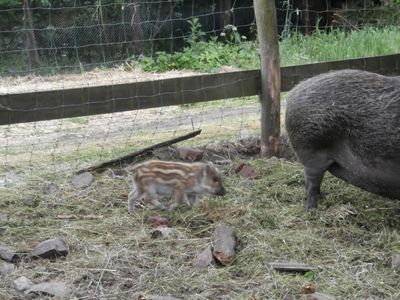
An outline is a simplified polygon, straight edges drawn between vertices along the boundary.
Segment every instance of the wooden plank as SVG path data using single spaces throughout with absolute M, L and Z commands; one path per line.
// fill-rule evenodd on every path
M 400 75 L 400 54 L 394 54 L 392 55 L 378 56 L 372 57 L 333 61 L 320 63 L 283 67 L 281 69 L 281 92 L 290 91 L 298 82 L 316 75 L 335 70 L 348 69 L 357 69 L 364 70 L 385 75 Z
M 0 95 L 0 125 L 45 120 L 75 117 L 124 111 L 192 103 L 254 95 L 259 93 L 260 76 L 258 70 L 246 71 L 201 75 L 168 79 L 111 85 L 71 88 L 59 90 L 41 91 Z
M 261 79 L 260 70 L 252 70 L 225 73 L 201 75 L 141 82 L 133 82 L 121 84 L 72 88 L 57 90 L 4 94 L 0 94 L 0 125 L 83 116 L 149 108 L 192 103 L 256 95 L 260 95 L 261 85 Z M 285 67 L 281 68 L 281 91 L 287 91 L 300 81 L 327 71 L 349 68 L 354 69 L 362 69 L 386 75 L 400 75 L 400 54 L 320 63 Z

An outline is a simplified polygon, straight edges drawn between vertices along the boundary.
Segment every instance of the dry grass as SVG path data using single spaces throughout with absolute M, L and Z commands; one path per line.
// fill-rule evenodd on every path
M 27 174 L 24 182 L 1 190 L 0 210 L 11 217 L 11 221 L 0 223 L 1 243 L 27 252 L 36 243 L 55 236 L 64 238 L 70 246 L 70 253 L 65 259 L 47 260 L 23 260 L 14 273 L 0 279 L 0 294 L 4 300 L 20 297 L 12 286 L 12 281 L 19 276 L 26 276 L 36 283 L 51 280 L 60 280 L 74 289 L 74 296 L 80 299 L 127 299 L 138 292 L 160 295 L 171 295 L 188 299 L 281 299 L 289 292 L 301 299 L 301 287 L 306 283 L 315 283 L 318 291 L 333 295 L 340 299 L 400 299 L 399 274 L 390 268 L 391 254 L 400 252 L 400 204 L 356 189 L 331 176 L 325 179 L 323 189 L 326 195 L 318 211 L 311 213 L 304 212 L 302 168 L 297 164 L 275 159 L 249 161 L 262 175 L 259 179 L 247 181 L 233 173 L 234 162 L 225 168 L 228 194 L 222 198 L 207 198 L 197 207 L 191 210 L 183 206 L 172 213 L 143 209 L 132 215 L 127 214 L 126 195 L 130 188 L 126 180 L 113 178 L 106 172 L 96 176 L 94 183 L 88 189 L 76 190 L 70 185 L 71 172 L 56 171 L 50 172 L 46 169 L 34 176 Z M 237 258 L 231 266 L 196 270 L 191 265 L 191 260 L 210 243 L 211 234 L 217 223 L 229 224 L 235 228 L 240 244 Z M 151 239 L 151 228 L 146 221 L 150 214 L 170 215 L 175 232 L 171 238 Z M 303 275 L 274 273 L 267 265 L 273 261 L 288 261 L 308 263 L 316 267 L 316 271 Z M 51 183 L 59 189 L 46 195 L 42 188 Z

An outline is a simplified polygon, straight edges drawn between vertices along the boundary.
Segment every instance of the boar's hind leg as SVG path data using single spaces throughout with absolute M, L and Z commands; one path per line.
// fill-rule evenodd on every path
M 331 159 L 329 159 L 327 154 L 322 152 L 323 153 L 310 153 L 310 155 L 307 155 L 307 160 L 299 156 L 300 159 L 304 166 L 305 179 L 306 199 L 306 209 L 312 209 L 317 208 L 319 199 L 321 195 L 320 187 L 324 176 L 324 174 L 329 167 L 334 161 Z

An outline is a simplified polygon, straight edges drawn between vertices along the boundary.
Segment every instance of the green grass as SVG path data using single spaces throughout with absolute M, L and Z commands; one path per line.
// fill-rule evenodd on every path
M 107 172 L 97 175 L 92 186 L 83 190 L 75 190 L 70 184 L 71 173 L 42 171 L 20 186 L 3 189 L 0 204 L 1 213 L 11 216 L 11 220 L 0 224 L 3 244 L 27 251 L 38 241 L 57 236 L 65 239 L 70 246 L 70 253 L 66 259 L 32 261 L 28 259 L 21 262 L 15 272 L 0 280 L 0 291 L 5 299 L 18 297 L 11 280 L 24 275 L 37 283 L 49 280 L 59 280 L 73 288 L 75 297 L 86 299 L 114 297 L 120 299 L 139 292 L 160 295 L 171 295 L 188 299 L 249 299 L 253 294 L 258 299 L 282 299 L 287 292 L 301 298 L 301 287 L 308 283 L 316 284 L 318 292 L 330 294 L 340 299 L 400 299 L 399 274 L 390 268 L 391 254 L 400 252 L 400 204 L 362 191 L 328 175 L 322 186 L 327 198 L 322 201 L 318 211 L 307 213 L 304 209 L 304 182 L 300 165 L 276 159 L 247 161 L 261 173 L 260 179 L 247 181 L 233 173 L 234 163 L 225 168 L 225 184 L 229 194 L 221 198 L 206 197 L 194 210 L 183 206 L 171 213 L 155 211 L 150 208 L 140 209 L 133 215 L 127 214 L 126 197 L 129 187 L 126 181 L 109 177 Z M 237 257 L 230 266 L 195 270 L 190 261 L 209 244 L 213 229 L 220 223 L 230 225 L 235 229 L 239 242 Z M 152 229 L 146 222 L 148 216 L 156 214 L 170 216 L 175 234 L 165 239 L 151 239 Z M 268 263 L 274 261 L 304 262 L 315 267 L 315 271 L 307 275 L 276 273 L 269 269 Z M 42 187 L 50 182 L 60 187 L 56 194 L 43 194 Z M 34 198 L 30 203 L 26 198 Z
M 318 31 L 308 37 L 301 34 L 294 34 L 290 37 L 280 42 L 280 53 L 281 63 L 283 66 L 337 60 L 391 54 L 400 52 L 400 27 L 396 26 L 378 28 L 368 27 L 359 31 L 350 31 L 346 33 L 339 30 L 334 30 L 328 33 L 322 31 Z
M 307 36 L 296 32 L 279 42 L 281 66 L 284 66 L 347 59 L 396 53 L 400 53 L 400 26 L 389 26 L 380 28 L 367 27 L 359 31 L 355 30 L 346 32 L 334 29 L 329 32 L 319 30 Z M 214 39 L 207 42 L 201 41 L 193 43 L 182 51 L 170 54 L 163 52 L 156 53 L 155 57 L 146 57 L 139 62 L 145 71 L 152 71 L 161 72 L 178 69 L 188 69 L 208 72 L 217 70 L 223 66 L 230 66 L 242 69 L 253 69 L 259 67 L 259 57 L 257 44 L 253 42 L 242 41 L 235 44 L 225 44 Z

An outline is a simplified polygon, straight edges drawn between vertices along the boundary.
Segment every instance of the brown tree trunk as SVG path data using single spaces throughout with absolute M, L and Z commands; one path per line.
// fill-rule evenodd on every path
M 261 93 L 260 97 L 261 103 L 261 156 L 277 156 L 279 143 L 280 129 L 280 75 L 279 52 L 275 0 L 255 0 L 254 5 L 257 27 L 257 32 L 259 43 L 261 66 Z
M 232 4 L 231 0 L 220 0 L 220 6 L 221 16 L 220 18 L 221 30 L 223 30 L 225 26 L 231 23 L 231 12 Z
M 33 28 L 32 16 L 31 7 L 31 0 L 23 0 L 23 8 L 24 14 L 23 19 L 24 23 L 24 27 L 26 31 L 26 47 L 28 50 L 28 58 L 30 66 L 30 68 L 37 66 L 40 62 L 38 50 L 36 40 L 35 34 Z
M 133 39 L 133 43 L 134 53 L 137 54 L 143 54 L 145 49 L 144 42 L 144 37 L 141 25 L 140 6 L 140 1 L 138 0 L 131 0 L 131 2 L 128 6 L 130 14 L 131 19 L 130 22 L 132 30 Z

